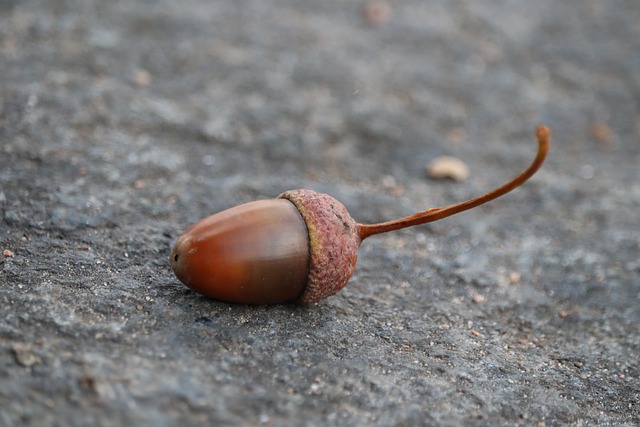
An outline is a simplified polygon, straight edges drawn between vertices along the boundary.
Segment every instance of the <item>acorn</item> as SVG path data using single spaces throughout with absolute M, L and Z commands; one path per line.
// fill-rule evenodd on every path
M 254 201 L 231 208 L 201 220 L 186 230 L 177 240 L 170 254 L 170 263 L 178 279 L 191 289 L 208 297 L 227 302 L 251 304 L 312 303 L 335 294 L 345 286 L 354 272 L 359 248 L 363 240 L 373 235 L 435 221 L 476 207 L 502 196 L 521 185 L 537 172 L 543 163 L 549 150 L 551 132 L 546 126 L 539 126 L 536 133 L 538 144 L 537 155 L 529 167 L 511 181 L 483 195 L 460 203 L 426 210 L 403 218 L 376 224 L 358 224 L 349 214 L 343 204 L 329 195 L 303 189 L 286 191 L 275 199 Z

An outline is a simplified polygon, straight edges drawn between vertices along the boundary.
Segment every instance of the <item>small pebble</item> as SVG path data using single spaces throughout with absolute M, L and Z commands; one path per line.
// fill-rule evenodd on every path
M 383 1 L 371 1 L 364 6 L 363 14 L 367 23 L 372 26 L 379 26 L 384 24 L 390 20 L 392 13 L 392 8 L 389 2 Z
M 14 254 L 11 250 L 7 249 L 4 249 L 2 253 L 3 256 L 8 258 L 9 257 L 13 257 L 14 255 Z
M 486 301 L 486 297 L 484 295 L 480 294 L 474 294 L 472 297 L 472 301 L 477 304 L 480 304 L 485 302 Z
M 134 73 L 132 77 L 132 81 L 135 86 L 141 87 L 148 86 L 151 82 L 151 77 L 150 73 L 146 70 L 142 69 L 137 69 Z
M 448 156 L 442 156 L 434 159 L 426 166 L 426 170 L 428 177 L 435 179 L 444 179 L 446 178 L 451 179 L 457 182 L 462 182 L 469 178 L 469 168 L 464 162 L 454 157 Z
M 611 144 L 613 140 L 613 130 L 605 123 L 601 121 L 596 121 L 591 124 L 591 134 L 594 139 L 599 142 L 603 144 Z
M 40 361 L 34 352 L 32 345 L 28 343 L 15 343 L 12 349 L 16 360 L 20 365 L 24 367 L 28 367 Z

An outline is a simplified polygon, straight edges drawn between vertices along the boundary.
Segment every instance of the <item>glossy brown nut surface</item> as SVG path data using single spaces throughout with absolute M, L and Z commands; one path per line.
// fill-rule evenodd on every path
M 296 207 L 289 200 L 273 199 L 252 202 L 237 206 L 203 219 L 186 230 L 179 238 L 173 248 L 170 257 L 171 266 L 179 280 L 196 292 L 222 301 L 253 304 L 272 304 L 294 301 L 301 295 L 306 287 L 310 261 L 308 232 L 305 223 Z

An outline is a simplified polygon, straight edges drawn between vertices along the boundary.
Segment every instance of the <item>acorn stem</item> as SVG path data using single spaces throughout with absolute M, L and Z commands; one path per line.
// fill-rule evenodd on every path
M 511 181 L 499 187 L 480 196 L 455 204 L 441 207 L 433 208 L 402 218 L 386 222 L 375 224 L 357 224 L 358 231 L 361 240 L 373 235 L 401 229 L 413 226 L 436 221 L 479 206 L 502 196 L 508 193 L 521 185 L 534 175 L 542 165 L 548 153 L 550 144 L 551 132 L 549 128 L 541 124 L 537 129 L 536 133 L 536 137 L 538 141 L 538 149 L 536 157 L 528 168 Z

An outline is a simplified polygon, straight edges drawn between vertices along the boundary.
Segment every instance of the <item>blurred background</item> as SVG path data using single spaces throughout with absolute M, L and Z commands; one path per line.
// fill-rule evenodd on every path
M 634 424 L 640 422 L 639 251 L 640 52 L 640 3 L 631 0 L 503 1 L 293 1 L 289 0 L 201 1 L 0 0 L 0 323 L 0 424 L 7 425 L 335 425 L 535 425 Z M 191 223 L 222 209 L 296 188 L 309 188 L 338 197 L 358 222 L 378 222 L 473 197 L 507 181 L 530 162 L 536 151 L 534 128 L 543 122 L 553 130 L 552 150 L 542 171 L 518 191 L 491 204 L 437 223 L 366 240 L 354 278 L 340 294 L 310 307 L 254 307 L 219 303 L 190 292 L 172 276 L 167 259 L 172 241 Z M 457 180 L 430 178 L 424 167 L 443 154 L 464 161 L 470 177 Z

